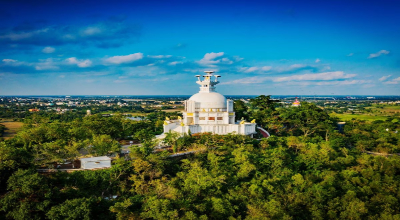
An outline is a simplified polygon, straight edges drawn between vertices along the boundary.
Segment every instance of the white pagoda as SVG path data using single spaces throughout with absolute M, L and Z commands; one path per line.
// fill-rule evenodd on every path
M 183 118 L 179 118 L 178 120 L 169 120 L 168 117 L 164 123 L 164 134 L 168 132 L 173 131 L 183 134 L 190 131 L 192 134 L 206 132 L 210 132 L 214 134 L 219 134 L 224 135 L 230 133 L 248 135 L 252 135 L 256 133 L 256 125 L 255 121 L 249 122 L 241 121 L 235 122 L 235 113 L 233 110 L 233 101 L 225 98 L 222 94 L 215 92 L 215 86 L 219 83 L 218 79 L 220 75 L 213 75 L 213 71 L 205 71 L 204 79 L 202 81 L 199 74 L 195 76 L 199 79 L 196 83 L 200 85 L 200 91 L 192 96 L 184 103 L 185 107 L 183 114 Z

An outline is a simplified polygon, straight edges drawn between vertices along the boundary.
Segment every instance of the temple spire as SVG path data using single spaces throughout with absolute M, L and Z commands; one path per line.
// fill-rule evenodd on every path
M 199 79 L 198 80 L 196 83 L 200 85 L 200 92 L 202 93 L 206 93 L 215 92 L 215 85 L 219 83 L 218 78 L 221 76 L 217 75 L 213 75 L 214 71 L 203 71 L 207 74 L 203 75 L 204 79 L 202 82 L 199 74 L 195 76 Z M 213 81 L 212 76 L 216 77 L 215 78 Z

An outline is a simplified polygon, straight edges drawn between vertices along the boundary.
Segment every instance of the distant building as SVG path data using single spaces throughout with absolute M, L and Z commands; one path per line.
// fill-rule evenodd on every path
M 91 110 L 87 110 L 87 114 L 85 115 L 90 116 L 91 114 Z
M 301 105 L 296 96 L 295 102 L 292 103 L 292 106 L 297 107 L 299 107 Z
M 39 112 L 41 110 L 39 109 L 29 109 L 29 112 Z
M 111 158 L 110 158 L 106 156 L 102 156 L 100 157 L 82 158 L 80 159 L 81 163 L 81 169 L 93 169 L 110 168 L 111 166 Z

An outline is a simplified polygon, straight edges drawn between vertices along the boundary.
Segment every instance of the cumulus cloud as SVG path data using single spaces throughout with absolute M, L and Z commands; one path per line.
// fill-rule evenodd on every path
M 230 65 L 234 63 L 233 59 L 234 60 L 237 62 L 238 58 L 237 57 L 229 58 L 225 56 L 224 52 L 220 52 L 216 53 L 212 52 L 210 53 L 206 53 L 202 59 L 196 62 L 201 65 L 206 66 L 212 67 L 216 67 L 217 63 L 219 65 Z
M 216 53 L 212 52 L 210 53 L 206 53 L 203 58 L 199 61 L 198 62 L 199 64 L 206 65 L 215 64 L 220 62 L 220 60 L 215 60 L 215 59 L 224 55 L 224 52 L 222 52 Z
M 277 77 L 272 80 L 275 82 L 294 81 L 303 81 L 322 80 L 328 80 L 343 79 L 352 78 L 356 76 L 356 74 L 346 74 L 342 71 L 336 71 L 334 72 L 328 72 L 313 74 L 307 74 L 295 75 L 283 77 Z
M 381 50 L 376 53 L 373 53 L 369 55 L 368 59 L 374 58 L 378 57 L 382 55 L 387 55 L 391 52 L 386 50 L 385 50 Z
M 115 56 L 108 58 L 105 61 L 108 63 L 115 64 L 130 63 L 139 60 L 143 58 L 143 54 L 141 53 L 136 53 L 132 54 L 123 56 Z
M 349 53 L 349 54 L 345 56 L 353 56 L 355 54 L 353 53 Z
M 51 47 L 46 47 L 42 49 L 42 52 L 45 53 L 51 53 L 55 52 L 55 48 Z
M 381 76 L 383 77 L 379 78 L 379 81 L 384 81 L 393 75 L 388 75 L 386 76 Z
M 384 82 L 386 84 L 399 84 L 400 82 L 400 77 L 396 78 L 392 80 Z
M 320 61 L 321 60 L 317 58 L 315 61 L 315 63 L 319 63 Z
M 210 53 L 206 53 L 203 58 L 203 60 L 214 60 L 216 58 L 224 55 L 224 52 L 222 52 L 216 53 L 212 52 Z
M 90 59 L 82 60 L 78 60 L 77 58 L 73 57 L 69 58 L 65 60 L 70 64 L 75 64 L 79 67 L 83 68 L 90 67 L 92 65 L 92 61 L 88 60 Z

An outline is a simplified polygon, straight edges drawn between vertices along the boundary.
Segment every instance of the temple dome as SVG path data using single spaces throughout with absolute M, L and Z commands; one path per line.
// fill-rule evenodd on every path
M 199 92 L 190 97 L 190 99 L 188 99 L 196 102 L 196 108 L 209 109 L 207 108 L 218 109 L 225 109 L 227 101 L 225 97 L 219 93 L 213 92 Z M 197 104 L 198 102 L 199 104 L 199 105 Z

